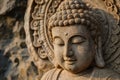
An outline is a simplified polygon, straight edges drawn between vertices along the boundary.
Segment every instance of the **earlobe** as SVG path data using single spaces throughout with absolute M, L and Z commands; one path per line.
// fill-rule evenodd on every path
M 100 38 L 99 36 L 98 40 L 97 44 L 98 42 L 96 49 L 95 60 L 97 67 L 102 68 L 106 65 L 105 64 L 102 54 L 102 50 L 101 37 Z

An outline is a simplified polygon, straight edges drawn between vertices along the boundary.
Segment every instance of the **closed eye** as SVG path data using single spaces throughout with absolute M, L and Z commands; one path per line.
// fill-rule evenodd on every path
M 55 38 L 54 39 L 54 44 L 61 46 L 65 45 L 64 44 L 64 42 L 61 38 L 57 37 Z
M 84 42 L 85 42 L 86 39 L 80 36 L 74 36 L 76 37 L 72 37 L 72 39 L 71 43 L 74 44 L 80 44 Z

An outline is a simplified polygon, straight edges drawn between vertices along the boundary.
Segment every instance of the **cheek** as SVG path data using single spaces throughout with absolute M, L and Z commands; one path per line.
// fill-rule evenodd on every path
M 56 45 L 54 45 L 54 54 L 56 59 L 61 59 L 62 58 L 63 50 L 62 48 Z
M 56 45 L 54 45 L 54 53 L 57 53 L 62 54 L 63 48 Z
M 90 45 L 86 44 L 82 45 L 78 45 L 74 46 L 74 51 L 76 56 L 81 56 L 81 58 L 84 57 L 91 57 L 93 53 L 92 51 L 92 47 L 91 49 Z
M 77 52 L 79 56 L 83 57 L 87 57 L 85 58 L 90 59 L 94 57 L 94 54 L 92 46 L 88 45 L 83 45 L 85 46 L 77 46 L 77 48 L 76 48 L 78 52 Z
M 93 59 L 93 54 L 91 50 L 90 50 L 88 46 L 77 46 L 76 50 L 77 48 L 75 55 L 76 53 L 76 56 L 78 60 L 80 63 L 81 64 L 85 65 L 83 64 L 85 63 L 86 64 L 90 64 Z
M 78 53 L 82 53 L 81 54 L 86 52 L 86 48 L 84 46 L 80 46 L 78 45 L 76 49 L 77 49 Z
M 88 53 L 90 49 L 89 50 L 89 46 L 83 45 L 77 45 L 75 49 L 79 54 L 84 54 Z

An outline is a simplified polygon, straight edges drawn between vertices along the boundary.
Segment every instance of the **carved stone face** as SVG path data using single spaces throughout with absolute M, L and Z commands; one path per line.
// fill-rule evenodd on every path
M 70 72 L 74 73 L 78 73 L 84 70 L 89 67 L 92 62 L 94 58 L 95 53 L 94 50 L 95 52 L 93 41 L 90 35 L 88 29 L 87 31 L 86 26 L 80 25 L 71 25 L 73 26 L 57 27 L 52 28 L 52 33 L 53 41 L 54 51 L 55 59 L 58 64 L 59 65 L 64 69 Z

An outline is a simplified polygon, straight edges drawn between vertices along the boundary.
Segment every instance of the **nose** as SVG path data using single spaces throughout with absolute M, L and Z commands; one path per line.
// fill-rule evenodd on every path
M 64 56 L 69 57 L 73 56 L 74 54 L 72 48 L 72 46 L 68 45 L 67 44 L 64 48 Z

